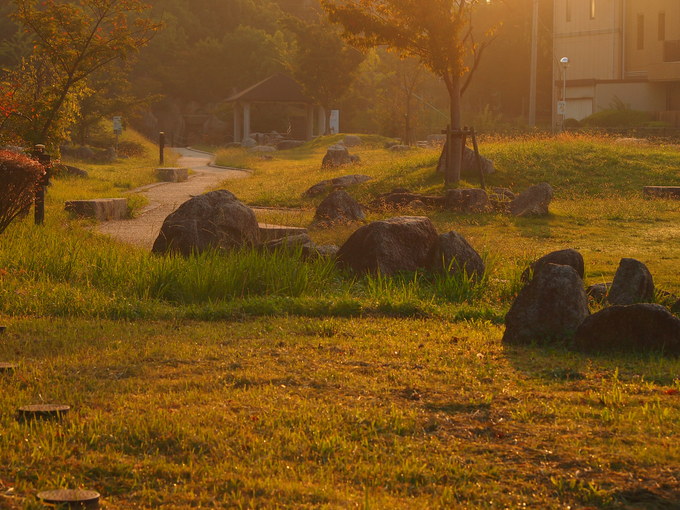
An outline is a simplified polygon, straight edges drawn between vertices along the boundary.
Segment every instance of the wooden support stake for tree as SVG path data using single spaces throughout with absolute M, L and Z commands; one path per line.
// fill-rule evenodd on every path
M 477 140 L 476 135 L 474 128 L 471 128 L 471 136 L 473 143 L 473 147 L 475 154 L 476 160 L 480 181 L 481 189 L 486 189 L 485 182 L 484 174 L 481 161 L 481 157 L 479 153 Z

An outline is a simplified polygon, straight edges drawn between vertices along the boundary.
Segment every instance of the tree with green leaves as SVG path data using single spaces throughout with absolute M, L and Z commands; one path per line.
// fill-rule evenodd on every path
M 355 49 L 347 45 L 340 37 L 334 27 L 320 20 L 311 24 L 298 18 L 289 17 L 282 20 L 282 25 L 294 35 L 296 45 L 288 58 L 287 65 L 288 69 L 296 80 L 301 84 L 306 94 L 317 102 L 325 109 L 327 117 L 332 107 L 336 105 L 347 92 L 359 70 L 359 66 L 365 57 Z M 330 124 L 326 121 L 327 131 Z
M 126 59 L 149 41 L 160 25 L 145 15 L 149 6 L 139 0 L 13 0 L 16 10 L 13 17 L 34 40 L 33 53 L 3 79 L 3 91 L 10 91 L 14 101 L 13 111 L 5 114 L 5 120 L 11 117 L 19 123 L 13 129 L 22 131 L 29 143 L 57 143 L 65 131 L 54 128 L 75 119 L 79 101 L 88 95 L 87 82 L 91 76 L 114 62 Z M 7 94 L 2 94 L 0 101 L 4 101 Z M 70 112 L 71 118 L 63 122 Z
M 414 56 L 445 83 L 449 95 L 451 129 L 461 130 L 461 97 L 470 82 L 473 72 L 478 65 L 483 52 L 490 39 L 486 37 L 480 44 L 477 40 L 472 24 L 472 16 L 477 5 L 484 2 L 478 0 L 322 0 L 322 5 L 328 14 L 331 21 L 342 25 L 344 39 L 360 48 L 385 46 L 404 57 Z M 452 159 L 445 174 L 446 185 L 456 184 L 460 178 L 462 144 L 452 144 Z

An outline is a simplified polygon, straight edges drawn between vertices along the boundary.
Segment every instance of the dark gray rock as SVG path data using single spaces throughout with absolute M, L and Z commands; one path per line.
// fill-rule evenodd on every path
M 578 350 L 592 352 L 613 350 L 641 352 L 649 351 L 662 352 L 667 355 L 680 355 L 680 319 L 676 318 L 665 307 L 655 304 L 639 303 L 630 305 L 615 305 L 604 309 L 585 319 L 576 332 L 575 345 Z
M 503 343 L 520 344 L 562 342 L 570 339 L 581 323 L 589 314 L 587 299 L 581 277 L 571 266 L 547 264 L 540 268 L 528 285 L 523 288 L 513 303 L 505 319 L 506 328 L 503 338 Z
M 361 221 L 366 217 L 360 204 L 349 195 L 346 191 L 340 190 L 336 190 L 326 197 L 318 206 L 314 218 L 314 223 L 319 224 L 329 224 L 343 222 Z
M 347 175 L 327 180 L 324 180 L 314 185 L 304 192 L 302 196 L 310 197 L 322 194 L 330 190 L 341 189 L 366 182 L 372 179 L 370 176 L 358 174 L 354 174 L 352 175 Z
M 485 190 L 474 188 L 468 189 L 452 189 L 447 191 L 446 196 L 446 208 L 449 210 L 468 213 L 476 213 L 485 212 L 490 209 L 490 203 L 489 198 Z
M 607 295 L 611 286 L 611 283 L 600 283 L 591 285 L 586 289 L 586 293 L 588 297 L 597 302 L 602 303 L 607 299 Z
M 440 235 L 437 250 L 435 256 L 434 268 L 447 270 L 453 273 L 464 273 L 475 278 L 479 278 L 484 274 L 485 266 L 481 257 L 462 235 L 454 231 Z
M 304 141 L 296 140 L 281 140 L 281 141 L 277 143 L 276 147 L 279 151 L 293 149 L 299 147 L 305 143 Z
M 424 195 L 412 193 L 405 191 L 397 191 L 380 195 L 376 199 L 371 202 L 370 206 L 377 208 L 397 208 L 406 206 L 410 206 L 417 202 L 422 204 L 427 207 L 443 207 L 446 201 L 446 197 Z
M 257 245 L 259 241 L 259 228 L 254 212 L 242 203 L 231 192 L 224 190 L 217 190 L 195 197 L 184 203 L 166 218 L 152 249 L 153 253 L 177 253 L 187 256 L 210 249 L 232 250 L 247 246 Z
M 344 145 L 348 147 L 353 147 L 358 146 L 362 144 L 362 138 L 356 135 L 345 135 L 343 142 Z
M 468 178 L 474 178 L 479 176 L 479 171 L 476 156 L 474 151 L 466 146 L 463 151 L 461 165 L 461 177 Z M 483 173 L 486 175 L 492 174 L 496 171 L 493 162 L 480 154 L 480 161 Z M 445 172 L 446 166 L 447 152 L 448 148 L 445 142 L 438 162 L 437 171 L 441 173 Z
M 347 148 L 343 145 L 335 145 L 328 147 L 327 152 L 322 161 L 322 168 L 333 168 L 353 164 L 358 160 L 352 158 Z
M 650 302 L 654 297 L 654 285 L 652 276 L 645 264 L 632 258 L 622 258 L 613 280 L 608 296 L 609 303 L 615 305 L 626 305 L 643 302 Z
M 272 253 L 278 251 L 283 251 L 291 253 L 294 253 L 299 251 L 303 259 L 312 258 L 318 256 L 317 247 L 307 233 L 302 233 L 281 238 L 269 241 L 263 244 L 262 247 L 265 251 Z
M 509 207 L 510 213 L 515 216 L 540 216 L 549 214 L 548 208 L 553 196 L 553 188 L 547 183 L 541 183 L 531 187 L 520 194 L 520 195 L 510 202 Z
M 374 222 L 360 228 L 352 234 L 339 250 L 337 258 L 341 266 L 349 268 L 358 273 L 367 272 L 378 272 L 388 275 L 401 271 L 413 271 L 418 269 L 431 267 L 439 237 L 433 224 L 427 217 L 406 217 L 393 218 Z
M 336 245 L 316 245 L 316 251 L 319 257 L 326 258 L 335 258 L 340 248 Z
M 552 252 L 542 257 L 535 261 L 521 274 L 521 281 L 526 284 L 536 272 L 537 273 L 540 268 L 549 263 L 560 265 L 566 265 L 571 267 L 576 270 L 576 271 L 583 280 L 584 274 L 584 261 L 582 255 L 577 251 L 573 249 L 565 249 Z

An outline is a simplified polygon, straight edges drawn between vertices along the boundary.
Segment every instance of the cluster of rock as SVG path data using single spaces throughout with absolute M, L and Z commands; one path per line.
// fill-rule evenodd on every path
M 439 236 L 431 221 L 426 217 L 397 217 L 370 223 L 361 227 L 352 234 L 342 247 L 326 246 L 316 246 L 306 233 L 260 243 L 258 224 L 254 212 L 226 190 L 218 190 L 195 197 L 186 202 L 166 218 L 152 249 L 155 254 L 175 253 L 187 256 L 209 250 L 233 250 L 245 247 L 260 247 L 266 250 L 299 249 L 304 257 L 323 256 L 335 256 L 339 265 L 359 273 L 376 272 L 388 275 L 403 271 L 413 271 L 419 269 L 456 272 L 464 271 L 470 276 L 481 276 L 485 269 L 482 259 L 460 234 L 453 231 Z M 335 191 L 339 195 L 347 192 Z
M 680 354 L 680 321 L 666 307 L 651 303 L 655 293 L 652 275 L 643 263 L 631 258 L 622 258 L 612 283 L 584 288 L 584 263 L 581 254 L 572 249 L 553 252 L 534 262 L 522 275 L 521 279 L 526 285 L 519 293 L 505 319 L 506 329 L 502 341 L 511 344 L 523 344 L 561 342 L 572 342 L 577 349 L 586 352 L 614 349 L 641 351 L 659 351 L 665 354 Z M 607 306 L 591 315 L 588 300 L 589 295 Z
M 416 194 L 403 189 L 398 189 L 379 196 L 371 203 L 372 207 L 380 208 L 388 207 L 421 206 L 437 208 L 466 213 L 477 213 L 494 211 L 520 217 L 527 216 L 540 216 L 549 214 L 549 205 L 553 197 L 553 188 L 547 183 L 540 183 L 529 188 L 518 195 L 506 188 L 494 188 L 488 191 L 476 188 L 454 189 L 448 190 L 444 196 L 437 196 Z

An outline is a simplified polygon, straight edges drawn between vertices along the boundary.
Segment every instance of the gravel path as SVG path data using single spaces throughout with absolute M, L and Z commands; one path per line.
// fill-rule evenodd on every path
M 134 219 L 104 222 L 97 225 L 96 231 L 113 237 L 123 242 L 151 249 L 155 240 L 166 217 L 183 203 L 192 197 L 201 194 L 228 179 L 237 179 L 247 177 L 251 174 L 244 170 L 219 168 L 208 166 L 213 156 L 201 152 L 183 148 L 172 148 L 181 155 L 176 166 L 188 168 L 196 172 L 189 177 L 188 181 L 179 183 L 155 183 L 130 191 L 146 196 L 149 202 Z

